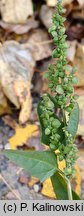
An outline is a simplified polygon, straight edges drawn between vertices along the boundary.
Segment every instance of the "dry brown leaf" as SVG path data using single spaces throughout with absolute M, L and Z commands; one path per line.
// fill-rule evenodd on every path
M 30 116 L 30 112 L 32 107 L 32 100 L 30 90 L 30 81 L 27 82 L 26 80 L 26 86 L 25 84 L 25 80 L 23 83 L 23 79 L 19 79 L 15 81 L 14 86 L 14 90 L 16 95 L 17 95 L 19 102 L 21 106 L 21 111 L 19 117 L 19 122 L 23 123 L 27 121 L 28 117 Z
M 84 86 L 84 45 L 82 44 L 78 44 L 78 46 L 76 52 L 75 58 L 74 61 L 74 65 L 78 66 L 77 67 L 77 71 L 78 70 L 77 74 L 79 81 L 78 85 L 80 86 Z
M 5 125 L 7 125 L 13 129 L 15 129 L 17 125 L 16 121 L 9 115 L 6 115 L 2 117 L 3 122 L 4 120 Z
M 47 29 L 49 29 L 52 24 L 52 18 L 54 11 L 54 9 L 52 8 L 50 8 L 46 5 L 42 5 L 41 7 L 40 14 L 40 18 L 42 22 Z
M 28 40 L 28 44 L 31 44 L 32 48 L 33 46 L 33 51 L 35 58 L 36 61 L 43 60 L 41 59 L 48 58 L 50 56 L 51 56 L 52 51 L 50 43 L 48 43 L 49 37 L 47 31 L 43 29 L 44 30 L 40 29 L 36 29 L 38 30 L 34 30 L 31 34 Z M 27 47 L 27 44 L 26 45 Z
M 84 0 L 77 0 L 80 6 L 84 6 Z
M 68 40 L 72 40 L 70 41 L 75 40 L 81 40 L 84 36 L 84 25 L 81 23 L 83 22 L 76 24 L 78 23 L 76 23 L 68 27 L 66 31 L 68 38 Z
M 73 11 L 72 16 L 73 18 L 78 19 L 84 20 L 84 8 L 80 9 L 82 10 L 77 10 Z
M 7 99 L 6 98 L 0 85 L 0 115 L 4 114 L 5 113 L 11 113 L 11 111 L 8 105 Z
M 18 125 L 17 124 L 15 131 L 15 135 L 11 138 L 9 140 L 10 145 L 11 149 L 15 150 L 17 147 L 18 146 L 22 146 L 30 137 L 35 136 L 38 134 L 38 127 L 36 125 L 32 125 L 31 124 L 27 125 L 24 127 L 22 127 Z
M 29 31 L 34 28 L 34 29 L 38 27 L 39 22 L 34 19 L 34 17 L 30 17 L 32 18 L 29 18 L 25 24 L 12 24 L 6 23 L 2 21 L 0 21 L 0 26 L 5 29 L 6 29 L 8 33 L 13 32 L 15 32 L 17 34 L 23 34 Z
M 24 49 L 24 45 L 20 45 L 19 43 L 12 41 L 4 43 L 4 44 L 0 49 L 0 80 L 1 86 L 5 95 L 17 108 L 20 108 L 21 106 L 21 110 L 19 118 L 20 122 L 23 123 L 28 120 L 28 118 L 30 114 L 31 109 L 31 105 L 30 86 L 33 73 L 33 68 L 35 64 L 34 58 L 33 58 L 31 49 L 25 48 Z
M 57 3 L 57 0 L 46 0 L 46 2 L 49 7 L 55 7 Z M 71 3 L 73 0 L 62 0 L 62 4 L 64 6 Z M 80 0 L 79 0 L 80 1 Z M 81 1 L 82 1 L 82 0 Z
M 69 49 L 68 47 L 67 53 L 67 57 L 69 61 L 73 62 L 74 60 L 75 55 L 76 53 L 76 49 L 77 41 L 75 40 L 73 41 L 68 41 Z
M 84 138 L 84 95 L 80 95 L 82 96 L 79 96 L 78 102 L 80 111 L 80 117 L 79 121 L 78 132 L 77 133 L 78 135 L 82 135 Z
M 0 3 L 0 8 L 2 19 L 4 22 L 18 24 L 18 23 L 22 23 L 26 22 L 27 18 L 33 14 L 33 12 L 32 1 L 30 0 L 1 0 Z

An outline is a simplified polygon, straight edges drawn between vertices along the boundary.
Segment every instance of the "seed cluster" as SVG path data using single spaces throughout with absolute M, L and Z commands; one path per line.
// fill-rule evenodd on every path
M 74 101 L 78 98 L 77 95 L 74 95 L 74 91 L 73 84 L 76 84 L 78 81 L 76 76 L 75 78 L 76 67 L 74 67 L 72 68 L 69 64 L 68 66 L 68 62 L 66 58 L 68 45 L 67 45 L 66 41 L 66 37 L 67 37 L 65 33 L 64 21 L 66 20 L 65 18 L 61 16 L 65 11 L 62 7 L 60 3 L 62 1 L 59 1 L 57 5 L 57 9 L 55 14 L 53 16 L 53 20 L 52 18 L 53 23 L 52 27 L 49 30 L 49 34 L 50 32 L 54 39 L 53 40 L 56 47 L 53 51 L 52 56 L 54 58 L 56 58 L 56 63 L 54 64 L 50 64 L 48 70 L 48 71 L 45 75 L 46 77 L 49 81 L 49 86 L 51 89 L 51 91 L 56 93 L 55 97 L 57 105 L 61 108 L 65 110 L 70 113 L 74 106 Z M 68 74 L 65 72 L 68 71 Z
M 55 95 L 50 97 L 48 94 L 44 94 L 41 101 L 40 105 L 41 113 L 41 119 L 44 129 L 45 137 L 46 135 L 49 139 L 49 145 L 51 150 L 54 151 L 58 150 L 57 152 L 57 156 L 59 161 L 65 160 L 66 164 L 66 168 L 64 170 L 65 175 L 69 178 L 75 173 L 74 164 L 77 158 L 77 148 L 75 144 L 73 144 L 74 140 L 72 136 L 68 131 L 67 128 L 68 122 L 66 118 L 65 112 L 68 112 L 69 116 L 75 104 L 75 100 L 77 100 L 78 96 L 74 94 L 74 91 L 73 84 L 76 84 L 78 80 L 75 76 L 76 67 L 72 67 L 68 64 L 67 57 L 67 50 L 68 46 L 66 42 L 66 38 L 65 29 L 64 25 L 65 19 L 62 15 L 65 11 L 62 7 L 61 4 L 61 0 L 59 0 L 57 4 L 56 12 L 53 16 L 53 24 L 49 31 L 53 37 L 54 43 L 56 46 L 56 50 L 55 48 L 53 52 L 51 57 L 56 58 L 56 63 L 52 64 L 49 65 L 49 67 L 48 71 L 45 75 L 46 77 L 49 81 L 49 87 L 54 94 Z M 61 117 L 58 117 L 55 112 L 56 107 L 60 110 Z M 68 71 L 68 73 L 65 72 Z

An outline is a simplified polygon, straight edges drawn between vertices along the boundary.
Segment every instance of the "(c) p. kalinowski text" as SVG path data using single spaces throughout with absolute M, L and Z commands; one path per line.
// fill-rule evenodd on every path
M 77 202 L 73 204 L 68 204 L 70 205 L 66 204 L 62 205 L 61 203 L 61 205 L 59 204 L 54 205 L 49 203 L 42 204 L 38 203 L 32 203 L 32 211 L 47 211 L 45 212 L 50 211 L 66 211 L 64 212 L 69 211 L 80 211 L 78 212 L 83 211 L 84 211 L 84 203 L 78 204 Z

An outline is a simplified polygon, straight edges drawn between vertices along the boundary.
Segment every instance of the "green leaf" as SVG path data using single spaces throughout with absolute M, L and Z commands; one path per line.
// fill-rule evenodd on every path
M 51 180 L 55 194 L 56 194 L 56 198 L 59 200 L 67 200 L 68 198 L 67 189 L 65 181 L 63 177 L 62 178 L 62 174 L 61 176 L 57 171 L 51 178 Z
M 58 172 L 56 172 L 51 178 L 51 180 L 55 194 L 56 194 L 56 198 L 59 200 L 68 200 L 67 185 L 67 184 L 63 176 Z M 73 200 L 80 200 L 80 198 L 72 189 Z
M 25 169 L 26 171 L 30 172 L 30 174 L 40 179 L 40 181 L 43 181 L 49 177 L 53 175 L 57 168 L 56 157 L 54 153 L 50 151 L 41 151 L 43 152 L 37 151 L 26 151 L 10 150 L 6 150 L 2 152 L 4 153 L 3 154 L 9 158 L 9 159 L 13 161 L 18 165 Z
M 77 103 L 75 103 L 74 107 L 71 112 L 68 124 L 67 128 L 69 132 L 73 137 L 73 139 L 76 135 L 78 127 L 79 119 L 79 108 Z
M 76 192 L 72 190 L 73 200 L 81 200 L 79 196 Z

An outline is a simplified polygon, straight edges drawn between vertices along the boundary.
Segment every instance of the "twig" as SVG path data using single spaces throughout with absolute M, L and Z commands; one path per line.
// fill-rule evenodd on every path
M 14 192 L 12 188 L 7 182 L 4 177 L 0 174 L 0 178 L 6 185 L 9 189 L 14 195 L 18 200 L 21 200 L 20 196 L 16 193 Z

